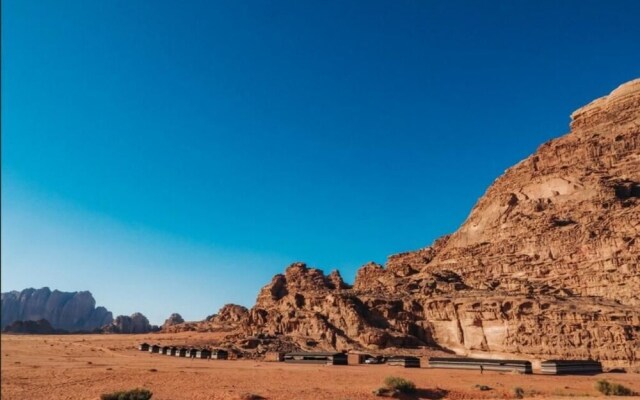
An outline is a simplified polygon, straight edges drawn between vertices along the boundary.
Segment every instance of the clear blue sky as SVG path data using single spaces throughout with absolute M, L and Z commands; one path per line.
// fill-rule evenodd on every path
M 280 1 L 39 1 L 3 0 L 2 5 L 2 291 L 45 286 L 66 290 L 91 290 L 99 303 L 120 315 L 141 311 L 157 324 L 174 311 L 189 319 L 201 319 L 229 301 L 251 306 L 260 287 L 291 262 L 300 260 L 328 271 L 337 267 L 350 282 L 359 266 L 371 260 L 382 263 L 391 254 L 423 247 L 459 226 L 488 185 L 507 168 L 533 152 L 542 143 L 567 132 L 570 112 L 640 74 L 640 2 L 634 1 Z

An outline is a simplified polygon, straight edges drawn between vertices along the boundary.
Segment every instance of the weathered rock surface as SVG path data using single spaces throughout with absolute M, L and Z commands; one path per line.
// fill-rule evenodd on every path
M 232 304 L 226 304 L 219 310 L 218 314 L 213 315 L 210 319 L 210 321 L 220 323 L 237 323 L 245 320 L 248 314 L 248 309 L 243 306 Z
M 87 291 L 75 292 L 63 292 L 56 290 L 52 291 L 46 287 L 39 289 L 26 289 L 20 292 L 16 291 L 1 294 L 1 324 L 3 328 L 16 321 L 34 321 L 45 319 L 56 329 L 63 329 L 69 331 L 91 331 L 113 321 L 112 314 L 103 307 L 95 307 L 96 303 L 91 293 Z
M 135 313 L 129 316 L 120 315 L 110 324 L 103 327 L 102 331 L 106 333 L 111 333 L 134 334 L 151 332 L 158 329 L 156 327 L 152 326 L 144 315 L 140 313 Z
M 259 346 L 261 338 L 281 338 L 302 348 L 371 349 L 424 346 L 445 348 L 460 354 L 518 355 L 536 358 L 593 358 L 612 363 L 640 363 L 640 80 L 634 80 L 573 113 L 570 133 L 540 146 L 534 154 L 509 169 L 490 186 L 458 231 L 439 239 L 426 248 L 390 256 L 385 266 L 369 262 L 358 271 L 353 287 L 347 286 L 337 272 L 326 276 L 321 271 L 297 262 L 273 278 L 260 292 L 254 307 L 234 321 L 243 334 L 232 337 L 237 343 Z

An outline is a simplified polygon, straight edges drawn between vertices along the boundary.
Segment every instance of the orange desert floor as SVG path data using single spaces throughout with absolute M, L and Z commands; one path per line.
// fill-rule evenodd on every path
M 187 332 L 178 334 L 128 335 L 62 335 L 58 336 L 18 335 L 2 335 L 1 344 L 2 399 L 98 399 L 102 393 L 139 387 L 152 390 L 154 400 L 198 399 L 242 399 L 245 394 L 256 394 L 268 399 L 328 399 L 334 400 L 379 399 L 371 391 L 381 386 L 385 376 L 397 376 L 412 380 L 419 390 L 407 399 L 440 398 L 463 399 L 486 398 L 514 398 L 514 388 L 522 387 L 526 398 L 598 397 L 594 382 L 600 379 L 622 384 L 640 393 L 640 373 L 610 373 L 593 376 L 553 376 L 508 374 L 489 372 L 438 370 L 425 368 L 411 369 L 381 365 L 335 366 L 284 364 L 246 360 L 193 360 L 138 351 L 135 347 L 141 342 L 168 344 L 198 344 L 217 339 L 213 334 Z M 481 391 L 475 385 L 487 385 L 493 390 Z

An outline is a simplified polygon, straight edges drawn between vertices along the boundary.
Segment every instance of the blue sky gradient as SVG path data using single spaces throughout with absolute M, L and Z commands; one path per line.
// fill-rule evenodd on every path
M 422 247 L 459 226 L 490 183 L 507 168 L 533 152 L 542 143 L 567 132 L 570 112 L 640 74 L 640 1 L 552 1 L 361 1 L 357 2 L 251 1 L 5 1 L 2 7 L 2 291 L 45 286 L 66 290 L 91 290 L 99 303 L 120 315 L 141 311 L 157 324 L 174 311 L 189 319 L 202 319 L 229 301 L 251 306 L 260 287 L 291 262 L 299 260 L 328 271 L 337 267 L 350 282 L 359 266 L 371 260 L 382 263 L 390 254 Z

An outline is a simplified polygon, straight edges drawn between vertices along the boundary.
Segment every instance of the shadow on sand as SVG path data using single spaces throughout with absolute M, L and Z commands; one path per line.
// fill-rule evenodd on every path
M 441 389 L 438 388 L 434 389 L 416 389 L 414 392 L 406 394 L 401 394 L 397 399 L 406 400 L 420 400 L 425 399 L 436 400 L 444 398 L 448 393 L 448 391 Z

